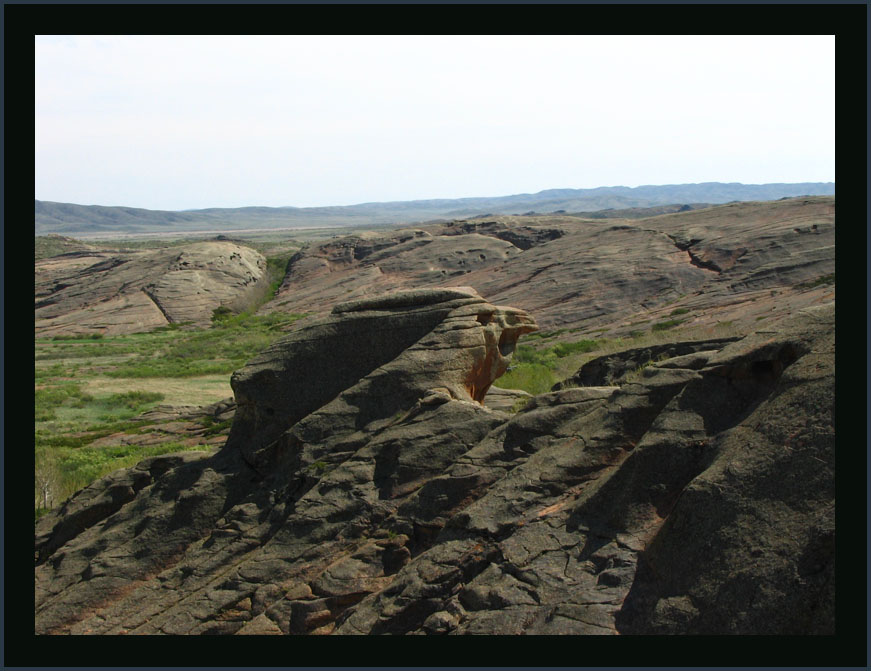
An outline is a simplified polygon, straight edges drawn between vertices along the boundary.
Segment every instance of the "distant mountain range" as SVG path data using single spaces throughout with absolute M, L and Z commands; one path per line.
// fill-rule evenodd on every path
M 363 203 L 357 205 L 301 208 L 283 207 L 214 208 L 182 211 L 165 211 L 116 206 L 82 205 L 35 200 L 35 234 L 59 233 L 67 234 L 174 232 L 190 231 L 348 226 L 410 223 L 443 219 L 465 218 L 487 214 L 568 213 L 588 213 L 610 209 L 655 207 L 663 205 L 704 203 L 717 204 L 735 201 L 763 201 L 805 195 L 834 195 L 835 183 L 778 183 L 754 185 L 712 182 L 695 184 L 628 187 L 620 186 L 585 189 L 551 189 L 532 194 L 519 194 L 507 196 Z

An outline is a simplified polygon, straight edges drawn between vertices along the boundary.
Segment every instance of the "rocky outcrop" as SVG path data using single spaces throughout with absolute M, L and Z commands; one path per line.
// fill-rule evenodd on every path
M 474 232 L 463 235 L 445 235 L 421 229 L 403 229 L 385 234 L 365 233 L 353 236 L 336 237 L 324 243 L 301 250 L 289 262 L 286 276 L 277 297 L 262 309 L 269 311 L 292 311 L 292 306 L 307 306 L 303 312 L 328 312 L 335 303 L 380 294 L 389 290 L 441 286 L 447 278 L 463 276 L 473 270 L 496 266 L 521 250 L 509 242 Z
M 579 386 L 613 385 L 623 380 L 627 374 L 637 372 L 653 362 L 669 360 L 666 366 L 696 369 L 703 367 L 709 358 L 704 354 L 717 351 L 729 343 L 741 338 L 733 337 L 706 340 L 663 343 L 628 349 L 594 358 L 583 365 L 574 375 L 554 385 L 551 391 Z
M 428 225 L 387 234 L 339 237 L 300 251 L 293 260 L 277 297 L 261 309 L 325 314 L 335 302 L 401 288 L 472 285 L 490 302 L 515 306 L 535 315 L 542 330 L 570 329 L 584 337 L 623 336 L 672 321 L 704 330 L 725 322 L 745 332 L 761 323 L 774 324 L 799 310 L 834 299 L 835 200 L 822 195 L 769 202 L 743 202 L 641 218 L 609 219 L 563 215 L 501 216 Z
M 563 389 L 533 397 L 516 415 L 486 407 L 486 392 L 507 366 L 518 337 L 536 327 L 525 311 L 494 306 L 469 289 L 405 292 L 337 305 L 330 316 L 284 337 L 232 377 L 238 407 L 230 438 L 219 452 L 158 457 L 95 482 L 37 525 L 36 633 L 443 634 L 830 633 L 834 632 L 834 316 L 832 306 L 808 310 L 778 328 L 690 355 L 652 362 L 637 379 L 619 384 Z
M 36 278 L 35 329 L 38 337 L 78 333 L 99 333 L 110 335 L 146 331 L 169 323 L 190 322 L 200 325 L 208 325 L 214 309 L 221 306 L 242 308 L 264 289 L 266 262 L 262 255 L 250 248 L 227 242 L 214 241 L 140 252 L 77 252 L 36 261 Z
M 396 292 L 382 297 L 348 302 L 335 306 L 331 317 L 294 333 L 268 348 L 230 379 L 238 406 L 228 445 L 240 447 L 248 456 L 276 440 L 287 428 L 302 443 L 311 443 L 344 430 L 359 429 L 373 420 L 386 418 L 409 409 L 430 390 L 451 400 L 482 402 L 492 382 L 504 373 L 518 337 L 537 328 L 533 320 L 520 310 L 493 307 L 469 288 Z

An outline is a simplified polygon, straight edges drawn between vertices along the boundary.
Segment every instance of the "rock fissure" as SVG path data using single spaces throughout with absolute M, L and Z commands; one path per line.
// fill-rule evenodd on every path
M 167 323 L 173 323 L 174 321 L 154 293 L 154 287 L 144 287 L 140 290 L 160 312 L 163 316 Z

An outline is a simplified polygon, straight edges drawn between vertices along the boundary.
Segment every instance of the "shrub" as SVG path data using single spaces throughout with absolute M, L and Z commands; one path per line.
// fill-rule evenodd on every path
M 93 333 L 91 334 L 84 334 L 56 335 L 51 338 L 52 341 L 67 341 L 90 340 L 98 340 L 103 338 L 103 333 Z
M 532 399 L 527 397 L 521 397 L 514 402 L 509 410 L 509 412 L 513 414 L 519 412 L 529 404 Z
M 547 392 L 557 381 L 553 370 L 547 366 L 539 363 L 519 363 L 498 379 L 498 386 L 507 389 L 520 389 L 534 395 Z
M 549 366 L 555 363 L 556 355 L 551 348 L 537 349 L 527 345 L 518 345 L 513 356 L 513 361 L 517 364 L 536 364 Z
M 562 358 L 574 354 L 592 351 L 599 347 L 599 342 L 595 340 L 582 340 L 574 342 L 559 343 L 553 346 L 553 350 L 557 357 Z
M 664 321 L 652 325 L 651 331 L 659 331 L 669 329 L 681 324 L 686 320 L 675 319 Z
M 133 410 L 137 410 L 148 404 L 163 400 L 165 398 L 164 394 L 157 392 L 130 391 L 126 392 L 113 394 L 106 398 L 99 400 L 100 405 L 110 408 L 128 408 Z
M 74 384 L 62 384 L 64 385 L 53 386 L 35 390 L 35 407 L 39 410 L 48 410 L 62 406 L 80 408 L 84 407 L 86 403 L 93 401 L 93 396 L 82 391 L 78 385 Z
M 214 324 L 225 320 L 233 315 L 232 310 L 225 306 L 219 306 L 213 310 L 211 320 Z

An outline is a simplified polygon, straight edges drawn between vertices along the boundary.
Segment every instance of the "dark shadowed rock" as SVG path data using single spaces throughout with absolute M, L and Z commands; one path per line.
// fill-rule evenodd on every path
M 656 361 L 670 360 L 666 366 L 696 369 L 703 367 L 708 359 L 706 353 L 716 352 L 730 342 L 734 342 L 739 337 L 731 337 L 700 341 L 665 343 L 630 349 L 598 357 L 587 362 L 572 376 L 554 386 L 553 390 L 579 386 L 597 386 L 615 384 L 627 374 Z
M 611 384 L 561 389 L 534 397 L 515 415 L 486 406 L 487 391 L 506 367 L 518 337 L 536 327 L 525 311 L 494 306 L 469 289 L 393 293 L 337 305 L 330 316 L 286 336 L 233 376 L 238 408 L 231 435 L 219 452 L 158 457 L 99 480 L 39 522 L 36 543 L 36 633 L 241 634 L 548 634 L 729 633 L 817 634 L 834 632 L 834 306 L 803 311 L 777 328 L 650 363 L 637 378 Z

